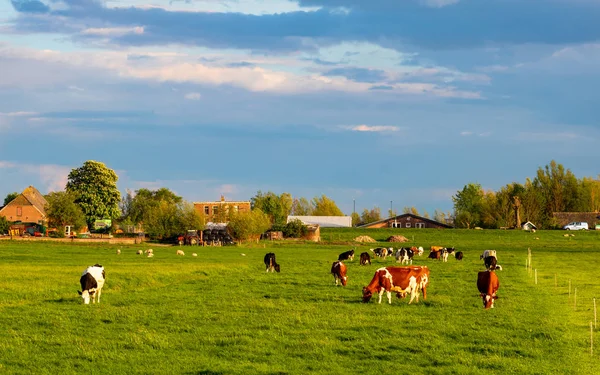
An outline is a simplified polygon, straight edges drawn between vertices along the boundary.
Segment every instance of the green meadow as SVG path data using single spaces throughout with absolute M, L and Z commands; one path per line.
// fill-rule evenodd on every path
M 600 336 L 594 328 L 595 352 L 590 353 L 590 323 L 594 321 L 594 298 L 600 298 L 600 231 L 573 232 L 574 236 L 564 237 L 565 231 L 542 231 L 527 233 L 520 231 L 482 230 L 322 229 L 322 242 L 278 241 L 227 247 L 182 247 L 186 256 L 175 256 L 178 247 L 134 246 L 0 240 L 0 374 L 457 374 L 600 374 Z M 394 297 L 390 306 L 385 296 L 380 306 L 375 297 L 368 303 L 361 303 L 361 288 L 369 283 L 377 267 L 396 265 L 395 259 L 373 259 L 372 266 L 359 266 L 358 254 L 378 246 L 400 246 L 384 242 L 391 234 L 402 234 L 411 240 L 407 245 L 424 246 L 425 254 L 413 262 L 431 268 L 427 300 L 407 305 L 408 300 Z M 498 250 L 500 288 L 494 309 L 485 311 L 476 287 L 477 272 L 485 269 L 479 256 L 484 249 Z M 81 271 L 97 262 L 105 266 L 107 277 L 100 304 L 83 305 L 77 293 Z M 335 286 L 329 269 L 339 253 L 355 248 L 356 260 L 348 262 L 348 287 Z M 466 256 L 460 262 L 451 257 L 446 264 L 425 258 L 430 245 L 454 246 Z M 262 258 L 266 252 L 275 252 L 282 273 L 266 273 Z M 379 242 L 358 244 L 351 240 L 360 235 L 369 235 Z M 154 248 L 154 258 L 136 255 L 136 249 Z M 532 271 L 526 268 L 528 248 L 532 253 Z

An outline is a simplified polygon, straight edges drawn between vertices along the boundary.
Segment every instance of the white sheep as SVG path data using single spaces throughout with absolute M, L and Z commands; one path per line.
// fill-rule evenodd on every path
M 186 255 L 183 253 L 185 252 L 181 250 L 177 250 L 176 255 L 180 255 L 182 256 Z

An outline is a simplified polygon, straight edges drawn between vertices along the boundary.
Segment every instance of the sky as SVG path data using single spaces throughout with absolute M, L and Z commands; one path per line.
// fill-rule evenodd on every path
M 523 183 L 553 159 L 572 170 L 578 178 L 599 176 L 600 0 L 115 0 L 10 0 L 0 2 L 0 197 L 33 185 L 44 193 L 63 190 L 70 171 L 88 160 L 99 160 L 118 173 L 120 191 L 167 187 L 188 201 L 226 200 L 248 200 L 259 191 L 287 192 L 297 197 L 329 196 L 347 214 L 377 207 L 384 213 L 412 205 L 421 212 L 452 211 L 452 197 L 468 183 L 479 183 L 487 190 L 497 190 L 511 182 Z

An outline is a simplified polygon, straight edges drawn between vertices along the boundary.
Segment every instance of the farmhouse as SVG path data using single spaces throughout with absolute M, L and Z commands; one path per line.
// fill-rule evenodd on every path
M 434 220 L 409 213 L 404 214 L 384 219 L 374 222 L 359 226 L 359 228 L 430 228 L 441 229 L 452 228 L 452 226 Z
M 295 216 L 291 215 L 287 217 L 287 222 L 295 220 L 300 220 L 305 224 L 318 225 L 323 228 L 328 227 L 352 227 L 352 220 L 351 216 Z
M 226 222 L 230 209 L 234 212 L 249 212 L 251 209 L 251 205 L 250 201 L 226 201 L 224 196 L 221 197 L 220 201 L 212 201 L 194 202 L 194 207 L 200 214 L 205 216 L 207 222 L 216 222 L 214 223 Z
M 4 217 L 11 222 L 16 222 L 42 224 L 47 220 L 45 209 L 47 202 L 41 193 L 34 186 L 29 186 L 19 195 L 0 210 L 0 216 Z

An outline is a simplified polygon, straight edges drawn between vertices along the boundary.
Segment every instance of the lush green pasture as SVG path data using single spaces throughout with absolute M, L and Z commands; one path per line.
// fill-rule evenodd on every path
M 591 231 L 566 238 L 563 231 L 540 231 L 534 234 L 514 231 L 408 230 L 346 230 L 322 230 L 323 244 L 311 244 L 287 241 L 221 248 L 185 247 L 185 257 L 175 256 L 176 247 L 154 247 L 154 259 L 136 255 L 135 250 L 153 247 L 0 241 L 0 374 L 63 374 L 91 372 L 101 374 L 355 374 L 479 374 L 600 374 L 600 337 L 596 333 L 597 351 L 590 356 L 590 323 L 593 319 L 593 297 L 600 297 L 600 233 Z M 411 305 L 394 297 L 392 304 L 361 303 L 361 290 L 379 266 L 395 264 L 393 259 L 375 260 L 372 266 L 358 266 L 358 259 L 348 263 L 349 286 L 335 288 L 329 268 L 339 253 L 355 246 L 357 254 L 379 244 L 355 244 L 350 240 L 359 235 L 368 235 L 383 242 L 390 234 L 403 234 L 418 246 L 444 245 L 465 252 L 465 260 L 442 263 L 417 256 L 414 263 L 428 265 L 432 271 L 427 300 Z M 495 310 L 484 310 L 475 285 L 478 270 L 483 270 L 479 255 L 483 249 L 496 249 L 504 270 L 498 272 L 501 284 Z M 100 305 L 83 305 L 77 293 L 79 276 L 85 267 L 99 262 L 106 267 L 107 280 Z M 267 251 L 275 251 L 282 273 L 265 274 L 262 259 Z M 525 268 L 528 247 L 532 250 L 538 285 Z

